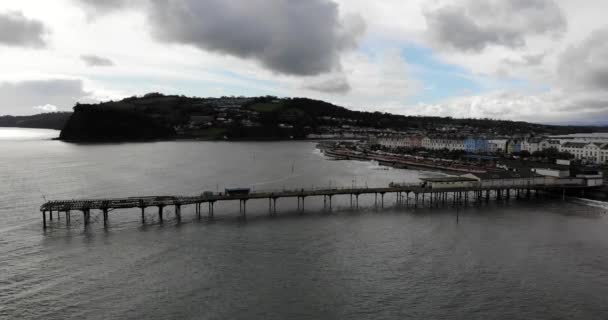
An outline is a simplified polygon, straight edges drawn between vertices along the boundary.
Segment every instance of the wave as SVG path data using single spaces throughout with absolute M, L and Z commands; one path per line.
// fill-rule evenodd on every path
M 608 202 L 604 201 L 594 200 L 585 198 L 581 198 L 575 197 L 576 198 L 571 198 L 574 202 L 583 205 L 595 207 L 604 209 L 608 210 Z

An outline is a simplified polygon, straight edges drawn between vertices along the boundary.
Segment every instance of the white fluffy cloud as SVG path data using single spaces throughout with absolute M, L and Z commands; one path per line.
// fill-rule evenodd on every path
M 55 112 L 59 111 L 59 108 L 57 106 L 49 104 L 44 104 L 46 105 L 39 106 L 35 106 L 33 109 L 44 113 L 51 112 Z

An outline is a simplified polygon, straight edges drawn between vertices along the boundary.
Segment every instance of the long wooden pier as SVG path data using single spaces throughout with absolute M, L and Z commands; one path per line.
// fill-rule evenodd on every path
M 298 210 L 304 211 L 305 199 L 311 197 L 323 197 L 323 208 L 331 210 L 333 197 L 345 195 L 350 197 L 350 208 L 359 208 L 359 196 L 374 194 L 374 206 L 384 208 L 384 198 L 386 194 L 396 194 L 396 205 L 403 206 L 410 206 L 415 208 L 425 206 L 464 205 L 475 203 L 479 204 L 483 201 L 509 199 L 529 198 L 533 195 L 538 196 L 549 191 L 560 194 L 564 198 L 568 189 L 583 189 L 587 187 L 579 185 L 537 185 L 505 186 L 454 188 L 437 188 L 433 189 L 416 184 L 402 184 L 397 186 L 368 188 L 364 187 L 305 189 L 270 191 L 259 191 L 245 194 L 207 193 L 196 196 L 155 196 L 101 199 L 80 199 L 49 201 L 43 204 L 40 208 L 43 220 L 43 227 L 47 229 L 47 212 L 52 222 L 54 212 L 59 219 L 61 213 L 65 214 L 65 222 L 69 225 L 72 211 L 77 211 L 83 214 L 84 224 L 89 225 L 91 210 L 100 210 L 103 214 L 104 226 L 107 226 L 110 211 L 118 209 L 128 209 L 139 208 L 141 212 L 141 221 L 145 224 L 145 210 L 152 207 L 157 209 L 159 222 L 163 223 L 163 210 L 167 207 L 174 206 L 176 218 L 181 221 L 181 207 L 194 205 L 197 218 L 201 218 L 203 203 L 208 206 L 207 214 L 211 220 L 214 216 L 214 207 L 217 202 L 239 201 L 240 207 L 240 215 L 245 218 L 247 214 L 247 201 L 258 199 L 268 199 L 268 211 L 271 216 L 277 215 L 277 200 L 283 198 L 298 198 Z

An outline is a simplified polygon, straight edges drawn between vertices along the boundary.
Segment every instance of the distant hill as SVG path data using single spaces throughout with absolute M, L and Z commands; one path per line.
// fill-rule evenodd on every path
M 608 131 L 606 127 L 544 125 L 524 122 L 484 119 L 455 119 L 448 117 L 403 116 L 386 113 L 354 111 L 322 101 L 303 98 L 279 98 L 271 96 L 257 97 L 237 97 L 203 98 L 165 95 L 158 93 L 152 93 L 139 97 L 132 97 L 117 101 L 112 101 L 95 104 L 76 104 L 73 113 L 63 128 L 60 138 L 65 140 L 82 141 L 168 139 L 181 138 L 222 139 L 300 139 L 311 133 L 333 132 L 343 130 L 364 129 L 421 132 L 428 134 L 494 135 L 498 136 L 582 133 L 597 131 Z
M 63 129 L 72 113 L 73 112 L 57 112 L 53 113 L 46 113 L 28 116 L 0 116 L 0 127 L 14 127 L 31 128 L 54 129 L 59 130 Z

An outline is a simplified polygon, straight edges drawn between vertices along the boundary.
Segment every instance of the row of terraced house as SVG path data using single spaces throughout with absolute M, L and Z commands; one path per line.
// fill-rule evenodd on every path
M 409 149 L 420 148 L 434 150 L 464 151 L 470 153 L 503 153 L 510 154 L 525 151 L 532 153 L 553 148 L 562 152 L 570 152 L 576 159 L 599 163 L 606 163 L 608 160 L 608 143 L 586 142 L 568 142 L 560 143 L 560 140 L 548 138 L 506 139 L 489 139 L 480 137 L 455 138 L 440 136 L 442 137 L 434 137 L 414 135 L 410 136 L 395 135 L 389 136 L 378 137 L 372 142 L 381 146 L 393 149 L 400 148 Z

